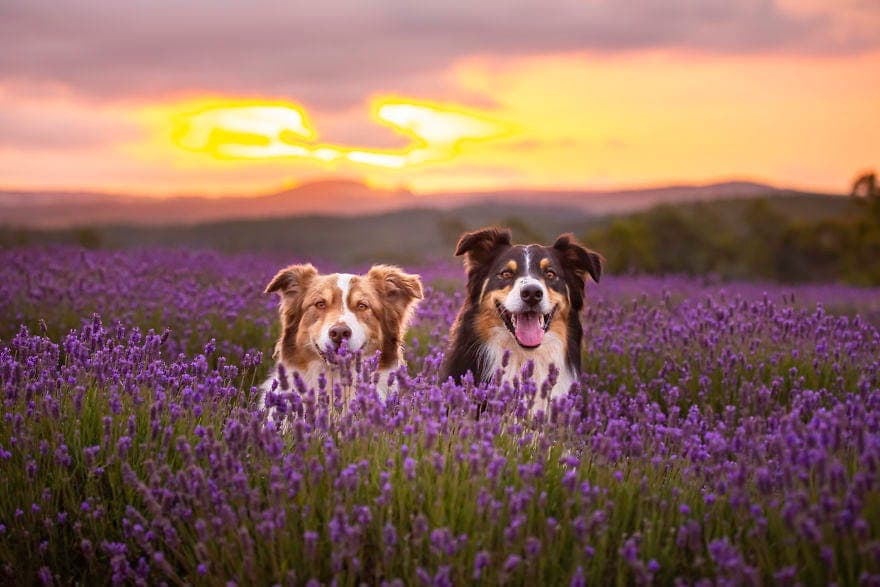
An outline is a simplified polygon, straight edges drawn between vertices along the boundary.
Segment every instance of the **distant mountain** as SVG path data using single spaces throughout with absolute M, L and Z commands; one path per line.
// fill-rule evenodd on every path
M 777 195 L 796 192 L 792 190 L 781 189 L 765 184 L 741 181 L 732 181 L 702 185 L 677 185 L 648 188 L 606 191 L 590 190 L 516 190 L 459 194 L 447 194 L 438 197 L 447 206 L 456 200 L 460 202 L 495 202 L 502 201 L 514 204 L 573 207 L 594 215 L 614 214 L 636 211 L 664 203 L 675 203 Z
M 444 209 L 487 203 L 495 205 L 569 208 L 591 216 L 640 210 L 656 204 L 772 195 L 791 192 L 766 185 L 746 182 L 730 182 L 705 185 L 685 185 L 643 189 L 608 191 L 560 190 L 556 191 L 522 190 L 415 195 L 407 190 L 388 190 L 373 188 L 356 181 L 328 180 L 305 184 L 289 190 L 265 196 L 211 198 L 192 196 L 156 198 L 77 192 L 46 192 L 0 191 L 0 225 L 49 229 L 79 226 L 133 225 L 151 226 L 186 225 L 237 219 L 263 219 L 320 214 L 342 216 L 370 214 L 413 208 Z
M 90 225 L 94 226 L 114 224 L 154 225 L 180 225 L 232 219 L 253 219 L 300 215 L 322 212 L 326 213 L 336 208 L 348 214 L 355 214 L 399 208 L 411 203 L 413 196 L 410 192 L 373 189 L 359 182 L 331 180 L 311 183 L 278 193 L 264 196 L 210 198 L 193 196 L 162 198 L 137 197 L 124 195 L 85 193 L 0 191 L 0 224 L 41 228 L 55 228 Z

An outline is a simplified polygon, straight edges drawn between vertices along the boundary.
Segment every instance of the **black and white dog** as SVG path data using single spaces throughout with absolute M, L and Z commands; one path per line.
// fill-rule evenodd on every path
M 464 255 L 467 274 L 467 297 L 452 328 L 444 372 L 458 383 L 465 373 L 472 372 L 476 381 L 489 381 L 500 368 L 505 380 L 513 380 L 530 359 L 534 365 L 534 379 L 539 385 L 545 381 L 552 364 L 560 371 L 549 398 L 565 394 L 580 374 L 583 331 L 580 316 L 584 303 L 584 287 L 588 276 L 598 283 L 602 269 L 603 257 L 579 244 L 571 234 L 560 235 L 552 246 L 511 244 L 510 229 L 485 228 L 462 236 L 455 252 L 456 256 Z M 503 356 L 509 352 L 507 368 L 502 368 Z

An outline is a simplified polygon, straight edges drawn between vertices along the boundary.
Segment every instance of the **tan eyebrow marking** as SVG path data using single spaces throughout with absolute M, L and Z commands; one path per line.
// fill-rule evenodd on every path
M 338 288 L 334 287 L 332 280 L 336 275 L 322 276 L 324 278 L 313 286 L 312 290 L 308 293 L 307 300 L 309 304 L 313 303 L 322 298 L 330 308 L 334 308 L 340 305 L 340 297 Z
M 541 260 L 539 264 L 541 269 L 544 270 L 550 265 L 550 259 L 545 257 Z
M 515 260 L 509 260 L 507 264 L 506 269 L 511 271 L 515 273 L 517 270 L 517 264 Z

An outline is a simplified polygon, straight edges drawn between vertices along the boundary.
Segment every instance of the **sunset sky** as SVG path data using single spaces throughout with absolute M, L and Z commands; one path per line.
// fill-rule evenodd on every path
M 0 189 L 74 189 L 151 195 L 264 193 L 322 177 L 358 178 L 376 186 L 406 187 L 418 193 L 511 188 L 585 189 L 748 179 L 790 187 L 843 193 L 858 171 L 880 167 L 880 3 L 876 0 L 564 0 L 407 2 L 400 0 L 301 2 L 290 1 L 6 0 L 0 3 Z

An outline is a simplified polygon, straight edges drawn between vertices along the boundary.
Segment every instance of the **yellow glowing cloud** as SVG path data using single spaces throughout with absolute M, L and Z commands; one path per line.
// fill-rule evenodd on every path
M 241 102 L 211 103 L 173 116 L 175 129 L 173 135 L 174 142 L 181 148 L 225 159 L 255 159 L 293 157 L 311 159 L 324 163 L 346 162 L 395 169 L 428 162 L 446 160 L 456 156 L 464 142 L 489 140 L 511 135 L 513 126 L 456 106 L 394 98 L 385 98 L 375 101 L 372 111 L 373 121 L 393 128 L 410 139 L 410 144 L 403 149 L 378 149 L 317 143 L 317 134 L 310 126 L 306 112 L 298 105 L 280 102 L 268 103 Z

